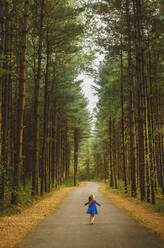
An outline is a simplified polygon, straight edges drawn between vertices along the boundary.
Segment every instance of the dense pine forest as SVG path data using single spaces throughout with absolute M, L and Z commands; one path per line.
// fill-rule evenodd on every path
M 109 180 L 110 187 L 118 189 L 120 182 L 123 182 L 125 194 L 129 191 L 132 197 L 139 195 L 141 200 L 145 200 L 154 204 L 156 199 L 156 193 L 160 193 L 164 196 L 164 80 L 163 75 L 164 69 L 163 65 L 164 53 L 163 41 L 164 37 L 163 29 L 164 19 L 164 8 L 163 1 L 154 1 L 145 0 L 131 1 L 128 0 L 124 1 L 103 1 L 95 4 L 96 14 L 99 15 L 104 25 L 103 35 L 97 37 L 97 42 L 105 51 L 105 57 L 104 62 L 100 65 L 96 81 L 97 85 L 96 90 L 99 97 L 99 101 L 97 105 L 96 114 L 97 119 L 95 129 L 94 156 L 94 162 L 96 171 L 96 175 Z
M 155 204 L 157 196 L 163 198 L 164 194 L 164 33 L 164 4 L 162 0 L 94 0 L 0 0 L 0 207 L 2 211 L 11 206 L 18 206 L 22 201 L 26 203 L 46 194 L 62 185 L 71 184 L 76 186 L 79 180 L 105 180 L 112 189 L 123 189 L 124 193 L 148 202 Z M 93 90 L 98 97 L 98 102 L 92 114 L 88 111 L 88 101 L 82 89 L 82 81 L 77 78 L 82 72 L 94 78 Z M 104 58 L 98 64 L 94 61 L 100 57 Z

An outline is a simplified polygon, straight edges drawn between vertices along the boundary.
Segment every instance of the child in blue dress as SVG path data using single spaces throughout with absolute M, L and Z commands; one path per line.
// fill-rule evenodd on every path
M 98 211 L 96 207 L 96 203 L 99 207 L 100 206 L 102 205 L 100 204 L 95 200 L 94 201 L 94 196 L 91 194 L 88 199 L 88 202 L 85 203 L 84 206 L 89 205 L 88 208 L 89 209 L 85 212 L 88 214 L 90 214 L 90 224 L 94 224 L 95 213 L 96 214 L 98 214 Z

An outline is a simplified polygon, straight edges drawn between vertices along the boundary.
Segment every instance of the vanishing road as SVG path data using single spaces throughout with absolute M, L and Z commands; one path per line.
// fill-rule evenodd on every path
M 16 247 L 23 248 L 164 248 L 164 242 L 159 240 L 155 235 L 148 231 L 121 210 L 116 207 L 98 191 L 98 184 L 89 182 L 85 187 L 80 187 L 73 190 L 65 200 L 60 204 L 59 208 L 55 213 L 44 220 L 32 233 L 28 234 L 24 240 Z M 94 225 L 89 225 L 89 216 L 85 213 L 87 208 L 82 206 L 87 200 L 89 193 L 94 193 L 98 202 L 102 204 L 102 207 L 98 207 L 100 215 L 96 216 Z

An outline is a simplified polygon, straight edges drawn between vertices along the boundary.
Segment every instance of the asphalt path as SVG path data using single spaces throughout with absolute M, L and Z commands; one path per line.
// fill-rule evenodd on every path
M 41 224 L 36 227 L 36 229 L 26 236 L 24 240 L 16 247 L 19 248 L 164 248 L 164 242 L 160 240 L 157 236 L 143 227 L 123 211 L 116 207 L 98 191 L 98 184 L 89 182 L 85 187 L 80 187 L 73 190 L 66 199 L 64 199 L 55 213 L 44 220 Z M 89 225 L 89 215 L 86 214 L 87 207 L 82 206 L 87 200 L 90 193 L 94 194 L 96 199 L 102 206 L 98 208 L 100 215 L 96 216 L 94 225 Z

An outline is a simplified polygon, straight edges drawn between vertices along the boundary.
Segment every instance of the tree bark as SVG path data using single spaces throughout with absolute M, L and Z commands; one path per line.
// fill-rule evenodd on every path
M 117 185 L 117 175 L 116 171 L 117 171 L 116 154 L 116 134 L 115 125 L 115 121 L 111 121 L 114 123 L 111 123 L 112 127 L 111 125 L 113 135 L 112 144 L 113 150 L 112 148 L 113 152 L 113 155 L 112 153 L 113 159 L 112 159 L 113 161 L 113 170 L 114 182 L 114 186 L 116 190 L 118 186 Z
M 110 165 L 110 186 L 112 189 L 114 185 L 113 178 L 113 166 L 112 151 L 112 128 L 111 119 L 110 117 L 109 124 L 109 151 Z
M 24 112 L 25 98 L 25 94 L 26 74 L 26 53 L 27 39 L 27 35 L 29 8 L 29 0 L 25 0 L 24 7 L 24 19 L 23 30 L 22 39 L 21 52 L 20 71 L 19 91 L 18 113 L 18 125 L 17 144 L 16 163 L 15 167 L 15 171 L 14 186 L 15 190 L 12 195 L 12 203 L 17 205 L 18 201 L 18 195 L 19 191 L 21 174 L 23 161 L 22 153 L 23 145 L 23 122 Z
M 121 81 L 121 128 L 122 144 L 122 159 L 123 173 L 124 189 L 125 193 L 127 193 L 127 178 L 126 174 L 125 157 L 125 138 L 124 121 L 124 97 L 123 80 L 123 64 L 122 47 L 122 37 L 121 39 L 121 50 L 120 59 L 121 75 L 121 79 L 120 77 Z
M 141 200 L 145 200 L 145 174 L 144 147 L 144 97 L 144 92 L 143 73 L 142 75 L 143 69 L 143 63 L 142 65 L 143 58 L 142 60 L 143 54 L 143 49 L 142 24 L 142 20 L 143 18 L 142 13 L 142 9 L 141 0 L 133 0 L 134 19 L 135 21 L 134 25 L 136 36 L 135 42 L 136 48 L 136 64 L 137 72 L 136 70 L 137 80 L 138 101 L 138 149 L 139 147 L 138 153 L 139 159 L 138 157 L 139 167 L 140 188 L 140 196 Z
M 39 36 L 39 40 L 38 57 L 38 61 L 37 78 L 35 84 L 35 97 L 34 116 L 35 120 L 34 125 L 34 150 L 33 167 L 32 186 L 32 195 L 39 195 L 38 183 L 39 173 L 39 154 L 40 134 L 40 88 L 41 72 L 42 52 L 43 33 L 43 29 L 44 9 L 44 0 L 41 0 L 40 20 Z M 44 173 L 43 170 L 42 173 Z
M 147 113 L 147 121 L 148 135 L 149 153 L 150 173 L 150 177 L 151 195 L 151 200 L 152 204 L 155 204 L 155 199 L 154 182 L 154 175 L 153 170 L 154 166 L 153 159 L 153 140 L 154 142 L 153 135 L 153 112 L 152 108 L 153 104 L 153 100 L 152 96 L 153 94 L 152 89 L 151 68 L 151 58 L 150 49 L 149 52 L 149 65 L 148 63 L 149 73 L 146 74 L 149 74 L 149 79 L 148 83 L 146 79 L 146 84 L 145 91 L 146 97 L 147 103 L 146 101 Z M 149 87 L 149 91 L 148 93 L 148 89 Z M 149 81 L 149 85 L 148 84 Z
M 1 36 L 0 43 L 0 209 L 3 210 L 4 194 L 4 170 L 2 160 L 2 144 L 3 146 L 2 138 L 3 140 L 2 133 L 2 104 L 3 100 L 2 87 L 3 73 L 2 58 L 4 54 L 4 36 L 5 38 L 4 29 L 4 1 L 1 1 L 0 4 L 0 38 Z
M 55 182 L 55 169 L 56 165 L 55 160 L 56 154 L 55 150 L 56 152 L 56 107 L 55 110 L 52 110 L 52 176 L 51 174 L 52 178 L 52 188 L 54 188 Z
M 44 181 L 43 183 L 44 177 L 41 177 L 41 193 L 43 196 L 44 192 L 44 183 L 45 183 L 45 187 L 45 191 L 48 192 L 48 186 L 49 178 L 48 174 L 49 170 L 49 164 L 47 160 L 48 156 L 49 138 L 49 101 L 49 74 L 50 56 L 49 44 L 48 31 L 48 25 L 47 28 L 47 41 L 46 39 L 47 47 L 47 57 L 46 72 L 45 77 L 44 100 L 44 120 L 43 137 L 42 156 L 42 169 L 43 171 L 45 167 L 45 177 L 47 183 L 46 184 Z
M 128 46 L 128 70 L 129 96 L 129 127 L 130 145 L 130 159 L 131 177 L 131 195 L 132 197 L 136 197 L 136 170 L 135 152 L 135 141 L 134 136 L 135 136 L 134 117 L 133 98 L 133 81 L 132 68 L 131 41 L 131 23 L 129 9 L 129 0 L 126 0 L 126 14 L 127 28 Z
M 77 184 L 77 173 L 78 159 L 78 152 L 79 138 L 79 133 L 78 128 L 75 127 L 74 130 L 74 186 L 78 185 Z

